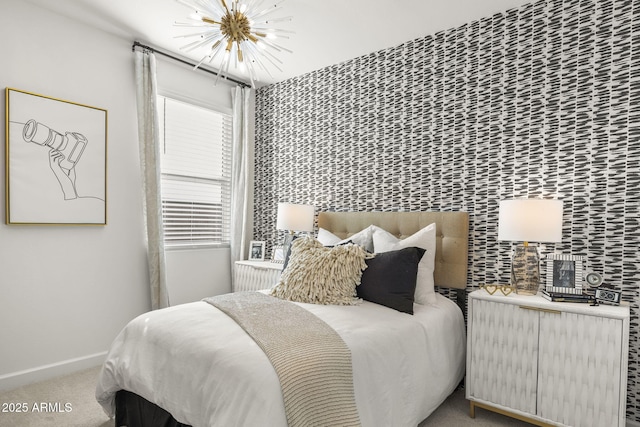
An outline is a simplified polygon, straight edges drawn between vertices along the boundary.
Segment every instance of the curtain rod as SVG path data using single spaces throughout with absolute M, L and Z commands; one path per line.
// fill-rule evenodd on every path
M 147 45 L 142 44 L 135 40 L 132 46 L 132 50 L 133 52 L 137 46 L 142 48 L 164 56 L 187 65 L 194 67 L 197 65 L 190 62 L 156 49 Z M 243 87 L 251 87 L 250 85 L 242 81 L 234 79 L 230 77 L 226 77 L 222 76 L 224 78 Z M 214 75 L 218 76 L 218 72 L 205 68 L 198 67 L 197 69 Z

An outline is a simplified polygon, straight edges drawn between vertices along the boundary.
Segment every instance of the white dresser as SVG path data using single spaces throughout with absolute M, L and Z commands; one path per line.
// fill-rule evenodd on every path
M 233 287 L 233 292 L 252 291 L 267 289 L 278 283 L 283 266 L 283 263 L 274 263 L 266 261 L 238 261 L 235 263 Z
M 617 307 L 600 305 L 595 307 L 588 304 L 551 302 L 540 296 L 490 294 L 483 289 L 470 293 L 468 311 L 466 397 L 470 402 L 470 415 L 475 418 L 475 407 L 482 408 L 540 425 L 583 427 L 624 426 L 625 421 L 629 335 L 629 308 L 625 306 Z

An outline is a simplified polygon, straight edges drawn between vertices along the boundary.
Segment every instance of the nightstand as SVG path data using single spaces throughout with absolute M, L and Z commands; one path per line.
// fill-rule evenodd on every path
M 239 261 L 235 262 L 233 289 L 234 292 L 247 291 L 253 291 L 271 288 L 279 281 L 280 275 L 283 267 L 283 263 L 274 263 L 266 261 Z
M 468 311 L 466 397 L 470 402 L 470 416 L 474 418 L 476 406 L 542 426 L 625 426 L 629 339 L 629 306 L 591 306 L 585 303 L 567 303 L 551 302 L 540 296 L 508 295 L 490 294 L 483 289 L 469 293 Z

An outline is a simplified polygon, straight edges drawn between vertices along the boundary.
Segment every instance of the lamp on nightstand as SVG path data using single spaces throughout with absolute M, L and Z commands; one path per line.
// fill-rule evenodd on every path
M 499 210 L 498 240 L 524 242 L 516 246 L 512 259 L 511 272 L 511 283 L 519 294 L 534 295 L 538 292 L 540 283 L 539 258 L 537 246 L 529 246 L 528 242 L 555 243 L 561 242 L 562 234 L 563 201 L 559 200 L 538 199 L 501 200 Z
M 285 257 L 288 252 L 294 236 L 294 232 L 313 232 L 314 224 L 314 206 L 312 205 L 285 203 L 278 203 L 277 220 L 276 228 L 279 230 L 284 230 L 288 232 L 284 240 L 283 250 Z

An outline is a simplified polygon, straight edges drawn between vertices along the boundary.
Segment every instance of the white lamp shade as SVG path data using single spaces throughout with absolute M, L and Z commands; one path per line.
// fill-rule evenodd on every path
M 533 242 L 560 243 L 562 239 L 563 202 L 559 200 L 535 199 L 516 199 L 500 201 L 499 214 L 498 239 L 510 241 Z
M 278 203 L 277 222 L 276 229 L 281 230 L 309 232 L 313 232 L 314 226 L 314 206 L 312 205 L 285 203 Z

